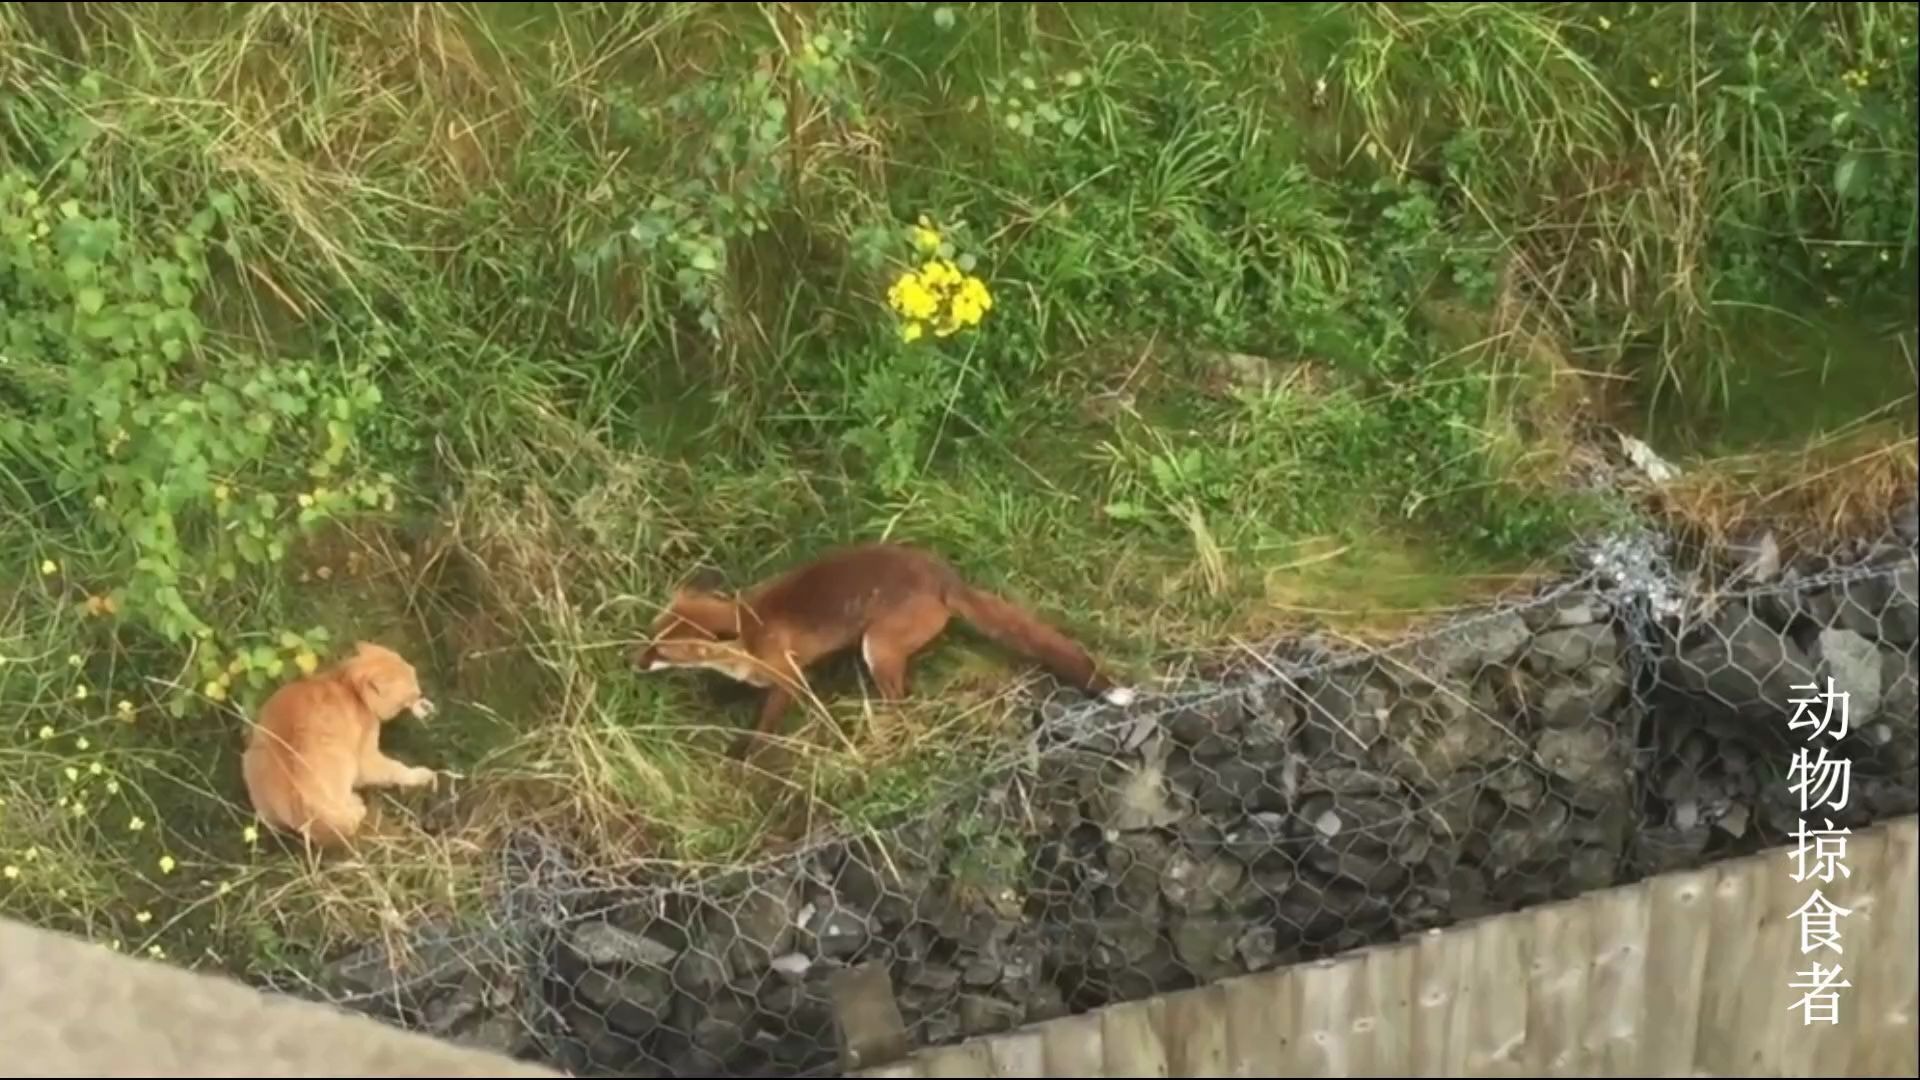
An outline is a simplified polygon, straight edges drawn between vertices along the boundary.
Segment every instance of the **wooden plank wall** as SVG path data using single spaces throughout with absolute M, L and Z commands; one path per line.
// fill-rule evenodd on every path
M 1765 853 L 1429 933 L 1413 939 L 971 1040 L 849 1075 L 871 1077 L 1531 1076 L 1914 1076 L 1920 1073 L 1920 906 L 1920 820 L 1909 817 L 1853 834 L 1844 861 L 1851 875 L 1796 883 L 1788 849 Z M 1792 984 L 1815 961 L 1844 967 L 1838 1024 L 1803 1024 Z M 1816 889 L 1850 914 L 1839 921 L 1842 954 L 1801 954 L 1798 909 Z

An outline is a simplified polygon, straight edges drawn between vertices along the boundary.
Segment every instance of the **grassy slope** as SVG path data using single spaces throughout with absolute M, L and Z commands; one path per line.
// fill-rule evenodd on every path
M 836 814 L 866 816 L 922 798 L 958 769 L 948 756 L 991 751 L 1010 694 L 1007 661 L 962 633 L 918 667 L 913 709 L 865 716 L 850 666 L 822 686 L 842 726 L 796 728 L 801 760 L 745 785 L 713 756 L 749 704 L 701 679 L 633 679 L 618 660 L 667 588 L 702 565 L 744 582 L 833 541 L 888 533 L 936 544 L 984 583 L 1027 598 L 1130 670 L 1153 673 L 1308 620 L 1374 633 L 1511 583 L 1590 518 L 1554 487 L 1582 393 L 1605 407 L 1679 401 L 1684 429 L 1656 414 L 1655 442 L 1680 449 L 1795 439 L 1912 393 L 1913 272 L 1913 10 L 1879 3 L 1838 12 L 1641 5 L 907 5 L 878 8 L 525 5 L 199 10 L 131 6 L 94 24 L 17 8 L 0 25 L 9 120 L 0 149 L 20 180 L 0 206 L 16 260 L 0 269 L 19 381 L 0 373 L 0 403 L 78 419 L 72 428 L 7 432 L 5 541 L 32 554 L 1 603 L 0 905 L 116 944 L 241 964 L 461 900 L 497 824 L 540 819 L 624 854 L 725 861 Z M 249 832 L 234 768 L 244 706 L 295 665 L 357 635 L 406 647 L 448 706 L 433 728 L 395 727 L 393 753 L 468 774 L 439 795 L 377 799 L 379 827 L 361 858 L 314 865 Z M 921 214 L 972 255 L 996 300 L 982 327 L 930 348 L 901 345 L 883 296 Z M 1756 304 L 1802 319 L 1834 297 L 1845 350 L 1756 352 Z M 287 408 L 283 424 L 250 444 L 232 399 Z M 1831 375 L 1823 409 L 1754 408 L 1807 387 L 1811 365 Z M 177 500 L 164 523 L 132 491 L 143 477 Z M 177 608 L 143 559 L 178 560 Z M 114 365 L 125 356 L 168 358 L 143 382 Z M 206 622 L 207 636 L 161 634 L 181 609 Z M 304 492 L 325 512 L 312 532 L 292 528 Z M 204 258 L 205 280 L 155 283 Z M 306 381 L 259 382 L 304 361 Z M 1575 367 L 1631 377 L 1577 382 Z

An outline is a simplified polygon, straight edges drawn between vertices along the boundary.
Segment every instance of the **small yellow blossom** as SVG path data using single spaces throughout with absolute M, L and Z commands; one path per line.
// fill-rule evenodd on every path
M 50 576 L 59 572 L 59 565 L 55 560 L 47 559 L 41 565 L 41 573 L 45 576 Z
M 143 910 L 134 915 L 137 922 L 143 925 L 151 921 L 152 916 L 149 911 Z
M 150 956 L 157 960 L 161 960 L 165 958 L 165 953 L 163 948 L 158 944 L 153 944 L 148 950 Z
M 1602 30 L 1608 30 L 1613 26 L 1612 22 L 1606 15 L 1601 15 L 1598 20 L 1598 24 Z
M 311 650 L 303 649 L 295 656 L 295 664 L 305 674 L 312 674 L 318 667 L 318 658 Z
M 17 865 L 7 864 L 0 872 L 7 880 L 17 880 L 21 873 Z
M 936 335 L 946 337 L 965 327 L 977 325 L 992 306 L 991 294 L 981 279 L 965 273 L 950 259 L 937 258 L 926 261 L 916 270 L 903 273 L 889 291 L 889 303 L 907 320 L 900 329 L 902 340 L 910 342 L 918 339 L 926 332 L 923 323 L 932 323 Z
M 67 660 L 68 665 L 75 668 L 80 668 L 83 664 L 83 658 L 77 654 L 70 654 Z
M 177 865 L 175 859 L 170 855 L 163 855 L 159 860 L 158 866 L 163 874 L 169 874 L 173 872 Z
M 117 705 L 117 711 L 123 720 L 131 720 L 135 711 L 135 707 L 131 701 L 123 698 Z
M 84 751 L 90 749 L 90 741 L 84 736 L 76 737 L 75 745 L 77 750 Z
M 100 762 L 96 761 L 90 764 L 89 769 L 90 774 L 96 776 L 102 775 L 104 771 L 103 765 Z
M 218 701 L 224 700 L 226 696 L 226 685 L 223 680 L 215 679 L 208 682 L 204 688 L 206 696 L 213 700 Z
M 252 825 L 248 825 L 243 829 L 242 834 L 244 841 L 249 844 L 257 843 L 259 836 L 257 828 Z
M 77 782 L 79 778 L 79 773 L 78 769 L 72 766 L 68 766 L 63 770 L 69 782 Z
M 1648 85 L 1653 88 L 1657 89 L 1662 86 L 1662 79 L 1659 74 L 1649 75 Z
M 56 734 L 54 728 L 50 725 L 43 725 L 40 729 L 38 733 L 39 738 L 43 740 L 50 740 L 54 738 Z
M 75 687 L 74 695 L 77 700 L 85 700 L 89 695 L 89 691 L 85 684 L 80 684 Z
M 144 830 L 146 824 L 142 818 L 136 815 L 130 818 L 128 826 L 130 831 L 137 832 Z

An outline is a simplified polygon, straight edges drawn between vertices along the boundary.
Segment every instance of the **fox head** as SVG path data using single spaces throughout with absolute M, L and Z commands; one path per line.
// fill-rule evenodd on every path
M 765 687 L 772 684 L 761 664 L 740 646 L 742 613 L 738 602 L 703 590 L 681 589 L 650 627 L 649 640 L 630 653 L 630 662 L 635 671 L 650 672 L 679 668 L 695 668 L 715 671 L 750 685 Z

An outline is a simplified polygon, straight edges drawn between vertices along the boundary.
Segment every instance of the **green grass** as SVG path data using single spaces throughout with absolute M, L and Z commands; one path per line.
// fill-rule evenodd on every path
M 0 586 L 0 909 L 126 947 L 246 969 L 466 902 L 484 888 L 489 844 L 507 824 L 543 823 L 611 857 L 722 863 L 778 847 L 825 823 L 910 809 L 1003 748 L 1022 668 L 961 630 L 916 666 L 911 708 L 872 710 L 858 669 L 842 663 L 820 685 L 835 722 L 795 724 L 790 762 L 745 781 L 718 756 L 752 702 L 701 677 L 633 677 L 621 659 L 673 584 L 704 568 L 742 585 L 834 542 L 887 535 L 936 545 L 980 583 L 1022 597 L 1149 684 L 1303 623 L 1383 635 L 1537 573 L 1572 535 L 1619 508 L 1576 500 L 1563 483 L 1579 422 L 1600 411 L 1677 452 L 1790 444 L 1912 395 L 1916 20 L 1910 4 L 1851 5 L 811 5 L 117 5 L 9 5 L 0 18 L 0 541 L 22 556 Z M 431 725 L 396 724 L 394 754 L 466 775 L 438 793 L 378 797 L 375 826 L 356 857 L 313 862 L 250 824 L 235 766 L 248 709 L 275 683 L 358 637 L 404 648 L 446 707 Z M 979 325 L 906 343 L 887 298 L 923 215 L 993 298 Z

